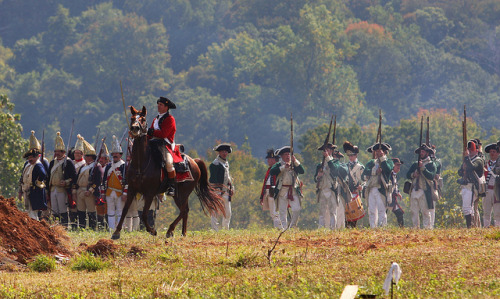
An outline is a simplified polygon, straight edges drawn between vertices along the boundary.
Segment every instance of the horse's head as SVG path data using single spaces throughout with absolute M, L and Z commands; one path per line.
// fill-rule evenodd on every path
M 145 107 L 143 105 L 142 111 L 139 111 L 132 106 L 130 106 L 131 114 L 130 133 L 132 138 L 136 138 L 136 137 L 145 135 L 147 132 L 147 123 L 146 118 L 147 112 Z

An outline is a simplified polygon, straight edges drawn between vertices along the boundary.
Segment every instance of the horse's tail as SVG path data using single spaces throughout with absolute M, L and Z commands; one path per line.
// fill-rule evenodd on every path
M 223 198 L 217 194 L 215 190 L 208 180 L 208 171 L 206 166 L 203 160 L 198 158 L 194 159 L 200 170 L 200 178 L 195 188 L 195 192 L 197 195 L 201 203 L 204 212 L 208 211 L 212 215 L 221 214 L 225 216 L 225 210 Z

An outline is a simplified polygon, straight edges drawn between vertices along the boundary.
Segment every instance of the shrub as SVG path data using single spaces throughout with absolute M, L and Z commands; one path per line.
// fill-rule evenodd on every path
M 28 263 L 28 267 L 33 271 L 40 272 L 52 272 L 56 267 L 56 263 L 55 258 L 44 255 L 37 255 L 32 262 Z
M 91 271 L 97 271 L 103 269 L 107 267 L 107 263 L 103 261 L 100 257 L 96 257 L 92 254 L 87 252 L 83 252 L 80 256 L 76 257 L 73 263 L 72 264 L 71 269 L 75 271 L 84 271 L 82 270 Z

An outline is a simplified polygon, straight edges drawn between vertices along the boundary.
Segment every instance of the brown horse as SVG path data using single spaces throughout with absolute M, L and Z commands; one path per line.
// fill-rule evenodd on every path
M 130 165 L 127 169 L 126 175 L 128 186 L 128 190 L 127 199 L 119 222 L 115 231 L 112 236 L 112 239 L 119 239 L 122 225 L 132 201 L 136 198 L 136 193 L 141 193 L 145 200 L 144 211 L 148 211 L 154 198 L 159 192 L 161 180 L 161 165 L 154 162 L 148 140 L 147 133 L 146 109 L 143 105 L 142 111 L 138 111 L 134 107 L 130 107 L 132 115 L 130 129 L 130 135 L 134 140 L 132 149 Z M 188 215 L 189 211 L 188 198 L 192 191 L 195 190 L 204 211 L 214 215 L 218 213 L 225 214 L 223 201 L 221 197 L 216 194 L 208 181 L 208 172 L 204 161 L 200 159 L 193 159 L 188 156 L 189 166 L 194 180 L 177 183 L 174 200 L 180 211 L 179 215 L 169 227 L 166 236 L 171 237 L 176 226 L 181 219 L 183 220 L 182 229 L 182 236 L 186 235 Z M 150 226 L 147 220 L 147 213 L 142 213 L 142 220 L 145 225 L 147 231 L 153 235 L 157 234 L 156 230 Z

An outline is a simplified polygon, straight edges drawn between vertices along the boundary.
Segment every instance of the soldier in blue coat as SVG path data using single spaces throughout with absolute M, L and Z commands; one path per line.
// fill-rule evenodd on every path
M 210 175 L 209 181 L 218 191 L 220 196 L 223 198 L 225 207 L 225 215 L 222 219 L 222 229 L 229 229 L 230 222 L 232 213 L 231 208 L 231 199 L 234 192 L 234 187 L 232 179 L 229 172 L 229 163 L 227 160 L 228 155 L 232 152 L 231 144 L 226 143 L 221 143 L 212 150 L 219 152 L 218 155 L 214 161 L 209 165 Z M 218 232 L 219 228 L 218 216 L 211 216 L 211 227 Z
M 24 198 L 24 205 L 30 217 L 36 220 L 39 220 L 38 215 L 38 211 L 47 209 L 46 192 L 45 184 L 47 176 L 44 165 L 40 161 L 41 147 L 33 132 L 30 138 L 30 150 L 25 153 L 23 157 L 27 160 L 23 168 L 18 195 L 19 202 Z

